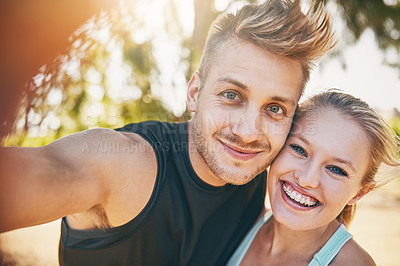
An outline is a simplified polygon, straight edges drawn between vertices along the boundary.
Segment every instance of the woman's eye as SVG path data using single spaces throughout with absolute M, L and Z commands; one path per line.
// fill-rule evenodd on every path
M 222 94 L 228 99 L 231 100 L 238 100 L 239 97 L 238 96 L 235 92 L 226 92 Z
M 328 166 L 327 169 L 331 172 L 336 175 L 345 176 L 347 177 L 348 176 L 347 172 L 342 169 L 342 168 L 335 166 Z
M 293 151 L 300 155 L 304 157 L 307 157 L 307 153 L 306 152 L 301 146 L 294 144 L 290 144 L 289 146 L 291 147 Z

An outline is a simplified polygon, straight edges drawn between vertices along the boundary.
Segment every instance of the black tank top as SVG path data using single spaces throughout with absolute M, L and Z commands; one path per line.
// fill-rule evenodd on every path
M 187 123 L 181 123 L 173 124 L 155 121 L 149 121 L 136 124 L 131 124 L 116 130 L 137 133 L 151 144 L 156 154 L 158 170 L 154 189 L 149 201 L 140 214 L 129 222 L 119 227 L 101 230 L 76 230 L 69 228 L 64 217 L 61 227 L 61 237 L 59 251 L 60 265 L 224 265 L 263 209 L 266 187 L 266 172 L 262 173 L 247 184 L 242 186 L 227 185 L 220 187 L 214 187 L 204 182 L 197 176 L 190 163 L 188 152 Z M 139 147 L 131 147 L 131 149 L 141 149 Z

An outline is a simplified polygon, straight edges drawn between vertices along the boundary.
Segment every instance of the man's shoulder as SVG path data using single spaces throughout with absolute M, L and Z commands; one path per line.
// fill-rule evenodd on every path
M 108 190 L 108 194 L 107 199 L 99 203 L 105 215 L 99 215 L 98 208 L 93 208 L 79 216 L 69 218 L 68 223 L 75 222 L 75 228 L 82 229 L 95 227 L 108 226 L 115 227 L 126 223 L 138 215 L 147 203 L 153 190 L 155 183 L 157 171 L 157 161 L 156 156 L 152 147 L 145 139 L 138 134 L 126 131 L 120 131 L 103 128 L 97 128 L 81 132 L 76 135 L 80 138 L 81 152 L 86 155 L 79 157 L 83 160 L 82 165 L 86 168 L 94 168 L 95 173 L 104 177 L 104 183 Z M 107 217 L 107 222 L 92 222 L 99 220 L 102 216 Z
M 171 136 L 178 135 L 183 135 L 187 134 L 188 129 L 187 122 L 177 123 L 164 122 L 160 121 L 150 120 L 151 121 L 146 121 L 138 123 L 134 123 L 128 124 L 120 128 L 115 129 L 115 131 L 120 132 L 134 133 L 139 135 L 145 138 L 150 137 L 155 137 L 161 139 Z
M 187 149 L 188 141 L 188 129 L 187 122 L 179 123 L 174 123 L 155 121 L 145 121 L 145 122 L 129 124 L 123 127 L 116 129 L 116 131 L 121 133 L 126 136 L 132 136 L 131 133 L 136 135 L 150 144 L 150 145 L 156 153 L 165 153 Z
M 153 131 L 156 130 L 164 132 L 178 132 L 187 128 L 187 122 L 173 123 L 164 121 L 152 120 L 147 120 L 149 121 L 144 121 L 140 122 L 127 124 L 122 127 L 114 129 L 117 131 L 128 132 L 137 133 L 141 133 L 149 131 Z
M 142 137 L 137 134 L 130 132 L 119 131 L 111 129 L 105 128 L 96 128 L 87 130 L 68 136 L 68 142 L 73 143 L 79 143 L 81 146 L 83 152 L 91 153 L 93 155 L 112 155 L 114 156 L 118 154 L 131 153 L 135 151 L 134 147 L 136 143 L 137 144 L 146 144 Z
M 83 168 L 94 168 L 97 175 L 105 176 L 114 181 L 119 180 L 125 176 L 137 176 L 137 174 L 144 175 L 148 172 L 152 174 L 157 165 L 153 148 L 143 137 L 135 133 L 118 131 L 105 128 L 96 128 L 80 132 L 66 137 L 64 141 L 60 141 L 60 144 L 54 143 L 56 149 L 60 146 L 58 150 L 64 150 L 68 151 L 69 147 L 73 146 L 74 158 L 78 159 Z

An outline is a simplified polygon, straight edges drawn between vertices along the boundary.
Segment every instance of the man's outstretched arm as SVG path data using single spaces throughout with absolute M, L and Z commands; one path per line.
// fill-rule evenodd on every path
M 155 178 L 155 159 L 153 152 L 143 153 L 135 152 L 133 149 L 122 151 L 109 147 L 127 147 L 135 140 L 115 131 L 106 129 L 95 129 L 68 136 L 43 147 L 35 148 L 11 147 L 0 147 L 0 232 L 48 222 L 68 215 L 87 211 L 94 206 L 101 204 L 113 223 L 118 225 L 132 218 L 143 208 L 150 196 Z M 122 217 L 117 210 L 121 208 L 120 204 L 128 194 L 133 205 L 130 209 L 131 217 Z M 134 171 L 142 177 L 135 179 Z M 149 174 L 151 179 L 142 178 Z M 154 170 L 146 173 L 146 168 Z M 132 187 L 128 192 L 125 187 Z M 126 212 L 121 211 L 125 216 Z

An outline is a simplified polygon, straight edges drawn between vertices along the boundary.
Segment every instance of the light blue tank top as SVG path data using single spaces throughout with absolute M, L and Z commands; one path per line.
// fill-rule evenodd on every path
M 352 238 L 352 235 L 348 232 L 342 223 L 336 231 L 326 243 L 314 256 L 312 260 L 308 265 L 311 266 L 325 266 L 329 264 L 334 258 L 346 242 Z M 239 246 L 233 255 L 230 259 L 227 264 L 229 266 L 238 266 L 241 262 L 243 258 L 255 237 L 259 230 L 272 216 L 272 212 L 269 211 L 256 223 L 248 233 Z

